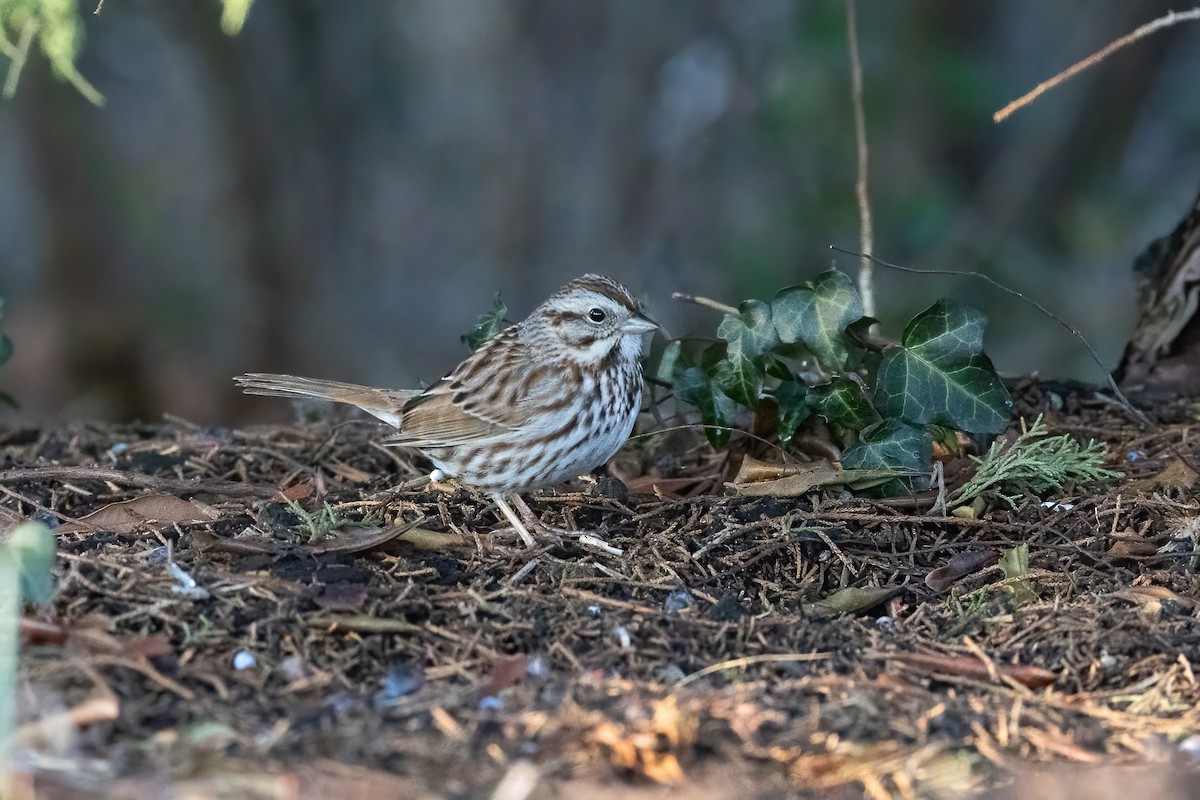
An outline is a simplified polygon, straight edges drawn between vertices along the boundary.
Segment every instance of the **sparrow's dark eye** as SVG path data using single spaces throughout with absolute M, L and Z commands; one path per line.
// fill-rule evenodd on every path
M 604 322 L 606 316 L 605 312 L 599 308 L 593 308 L 588 311 L 588 316 L 590 320 L 596 323 Z

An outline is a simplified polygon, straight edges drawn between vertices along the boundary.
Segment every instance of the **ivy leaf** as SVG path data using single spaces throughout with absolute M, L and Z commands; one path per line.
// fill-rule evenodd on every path
M 757 300 L 748 300 L 739 305 L 739 314 L 726 314 L 718 329 L 718 336 L 727 342 L 725 359 L 716 365 L 713 376 L 727 396 L 752 409 L 758 402 L 763 373 L 760 357 L 778 342 L 771 315 L 771 308 L 767 303 Z
M 932 458 L 932 441 L 928 432 L 895 418 L 891 418 L 863 431 L 858 444 L 843 452 L 842 463 L 846 469 L 892 470 L 907 476 L 913 480 L 907 481 L 895 479 L 881 485 L 878 490 L 885 495 L 893 495 L 906 491 L 910 483 L 919 484 L 925 482 L 919 479 L 928 471 Z
M 1011 414 L 1012 400 L 982 348 L 986 317 L 977 310 L 943 299 L 915 317 L 904 330 L 901 346 L 891 346 L 884 351 L 876 378 L 875 403 L 885 417 L 896 417 L 917 425 L 934 423 L 973 433 L 998 434 L 1007 427 Z
M 648 377 L 665 384 L 673 383 L 677 374 L 687 367 L 703 366 L 707 363 L 714 366 L 724 355 L 724 343 L 716 343 L 711 339 L 705 339 L 694 337 L 685 337 L 672 340 L 660 346 L 660 340 L 656 338 L 651 354 L 648 358 L 645 373 Z M 710 355 L 709 350 L 718 351 Z
M 778 341 L 775 328 L 772 322 L 772 306 L 760 300 L 747 300 L 739 305 L 738 315 L 726 314 L 718 329 L 718 336 L 728 342 L 730 351 L 736 351 L 743 357 L 756 358 L 774 346 Z
M 749 408 L 753 408 L 757 405 L 762 375 L 755 360 L 747 358 L 739 358 L 730 353 L 730 356 L 718 363 L 712 375 L 712 379 L 729 398 Z
M 810 349 L 818 361 L 826 370 L 838 372 L 846 368 L 848 351 L 843 333 L 847 326 L 863 317 L 862 302 L 849 277 L 835 269 L 819 275 L 806 285 L 785 288 L 776 295 L 771 305 L 775 328 L 780 340 L 785 343 L 801 342 Z
M 56 550 L 54 535 L 45 525 L 35 522 L 26 522 L 17 526 L 5 541 L 0 542 L 0 560 L 15 568 L 20 597 L 31 602 L 40 603 L 48 599 L 53 589 L 53 568 Z
M 688 367 L 679 372 L 674 381 L 674 391 L 677 398 L 697 408 L 700 412 L 702 421 L 705 425 L 705 434 L 715 449 L 722 449 L 727 445 L 731 434 L 730 421 L 737 409 L 735 402 L 726 395 L 701 367 Z
M 798 428 L 812 414 L 812 407 L 805 401 L 809 389 L 802 381 L 788 380 L 780 383 L 772 392 L 778 407 L 777 435 L 781 446 L 785 448 L 789 446 Z
M 812 406 L 828 421 L 852 430 L 858 431 L 878 420 L 878 416 L 864 395 L 861 387 L 855 381 L 843 376 L 836 376 L 827 383 L 811 387 L 809 391 Z
M 498 293 L 493 298 L 490 309 L 478 317 L 476 324 L 470 332 L 459 338 L 473 351 L 504 329 L 505 325 L 504 319 L 508 309 Z

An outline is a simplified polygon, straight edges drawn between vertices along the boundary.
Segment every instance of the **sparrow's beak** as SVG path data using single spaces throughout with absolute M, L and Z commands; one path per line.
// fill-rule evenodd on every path
M 650 331 L 657 330 L 660 326 L 650 318 L 641 313 L 636 313 L 621 326 L 622 333 L 631 334 L 642 334 Z

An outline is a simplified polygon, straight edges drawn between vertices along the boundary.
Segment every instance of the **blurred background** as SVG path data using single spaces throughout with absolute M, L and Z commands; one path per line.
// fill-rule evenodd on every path
M 854 137 L 845 9 L 841 0 L 361 0 L 257 0 L 237 37 L 220 32 L 218 0 L 110 0 L 96 16 L 91 0 L 81 5 L 86 41 L 77 67 L 108 101 L 95 108 L 35 57 L 23 71 L 15 99 L 0 103 L 0 290 L 15 357 L 0 369 L 0 387 L 19 400 L 23 419 L 158 419 L 167 412 L 204 424 L 290 418 L 288 404 L 241 397 L 229 380 L 242 371 L 281 371 L 398 387 L 435 379 L 466 354 L 460 338 L 500 290 L 515 321 L 570 277 L 602 271 L 629 283 L 673 334 L 715 331 L 715 312 L 670 301 L 673 290 L 738 302 L 855 262 L 827 247 L 858 248 Z M 1181 25 L 1140 41 L 995 126 L 990 114 L 1045 79 L 1171 7 L 1167 0 L 992 0 L 895 3 L 867 0 L 858 6 L 877 256 L 915 267 L 982 271 L 1040 300 L 1084 332 L 1114 367 L 1137 312 L 1131 269 L 1134 256 L 1183 217 L 1200 188 L 1200 27 Z M 948 293 L 990 315 L 988 350 L 1001 373 L 1101 378 L 1060 326 L 978 281 L 879 273 L 879 315 L 894 336 L 910 316 Z

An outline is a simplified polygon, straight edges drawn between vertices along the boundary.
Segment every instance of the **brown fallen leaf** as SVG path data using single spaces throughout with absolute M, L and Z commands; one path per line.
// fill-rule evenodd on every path
M 296 502 L 306 499 L 314 494 L 314 488 L 311 481 L 304 481 L 280 491 L 280 494 L 284 499 Z
M 1140 556 L 1154 556 L 1158 551 L 1158 547 L 1154 543 L 1139 536 L 1131 530 L 1127 529 L 1118 540 L 1113 542 L 1108 551 L 1108 555 L 1117 558 Z
M 991 680 L 988 665 L 975 656 L 965 655 L 945 655 L 934 653 L 890 653 L 888 658 L 919 670 L 985 681 Z M 1015 664 L 995 664 L 996 669 L 999 673 L 1029 688 L 1036 689 L 1051 685 L 1058 679 L 1056 674 L 1038 666 Z
M 826 618 L 854 613 L 871 608 L 903 592 L 902 586 L 883 586 L 881 587 L 850 587 L 837 591 L 823 599 L 803 606 L 809 615 L 818 618 Z
M 399 525 L 362 528 L 350 528 L 330 533 L 328 537 L 317 544 L 303 548 L 314 554 L 343 554 L 359 552 L 376 548 L 399 537 L 424 522 L 425 518 L 418 519 Z M 461 541 L 461 537 L 454 538 Z
M 229 538 L 218 536 L 207 530 L 192 531 L 191 540 L 194 545 L 207 552 L 224 552 L 239 555 L 276 555 L 285 549 L 282 544 L 266 537 L 250 536 L 240 536 L 233 538 Z
M 209 506 L 194 500 L 187 500 L 168 494 L 148 494 L 125 501 L 111 503 L 79 519 L 66 522 L 59 526 L 58 532 L 73 532 L 103 530 L 123 534 L 150 528 L 161 529 L 175 524 L 204 523 L 219 519 L 220 513 Z
M 1175 488 L 1185 490 L 1190 490 L 1197 484 L 1198 474 L 1196 470 L 1181 459 L 1177 457 L 1170 462 L 1167 466 L 1155 475 L 1137 482 L 1138 488 L 1145 490 L 1152 490 L 1158 488 Z
M 1186 611 L 1192 611 L 1196 606 L 1196 602 L 1190 598 L 1180 595 L 1165 587 L 1161 586 L 1148 585 L 1146 586 L 1132 586 L 1113 593 L 1113 597 L 1124 599 L 1137 604 L 1146 604 L 1154 602 L 1160 603 L 1166 601 L 1174 603 Z
M 395 540 L 423 550 L 460 550 L 475 551 L 474 541 L 457 534 L 432 531 L 418 527 L 426 518 L 419 519 L 400 525 L 359 528 L 348 528 L 331 533 L 327 538 L 314 545 L 300 545 L 262 536 L 245 535 L 232 538 L 220 537 L 207 531 L 195 531 L 192 535 L 192 542 L 205 551 L 226 552 L 241 555 L 278 555 L 301 551 L 316 555 L 356 553 L 377 548 Z
M 927 587 L 936 592 L 941 592 L 946 590 L 957 581 L 966 576 L 974 573 L 996 562 L 1000 556 L 999 551 L 992 549 L 978 551 L 971 551 L 959 553 L 950 558 L 943 566 L 931 570 L 927 575 L 925 581 Z
M 494 664 L 486 681 L 479 687 L 477 695 L 479 698 L 492 697 L 499 695 L 502 691 L 515 685 L 523 679 L 527 673 L 529 665 L 529 656 L 520 655 L 503 659 Z
M 370 596 L 368 589 L 363 583 L 333 583 L 324 585 L 319 593 L 313 597 L 314 604 L 327 611 L 358 611 L 365 606 Z
M 746 496 L 800 496 L 822 486 L 842 484 L 875 477 L 867 471 L 842 469 L 839 464 L 824 460 L 795 465 L 781 465 L 746 457 L 734 481 L 725 485 Z

